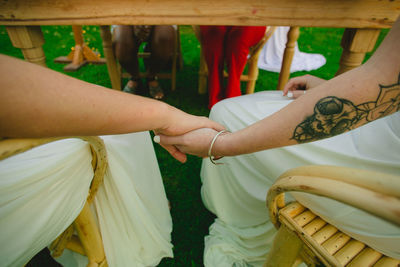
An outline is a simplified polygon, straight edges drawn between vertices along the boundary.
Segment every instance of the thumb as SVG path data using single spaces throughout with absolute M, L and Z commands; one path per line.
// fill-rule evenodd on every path
M 212 125 L 213 123 L 212 128 L 217 131 L 218 131 L 218 132 L 226 129 L 224 126 L 214 121 L 212 121 Z

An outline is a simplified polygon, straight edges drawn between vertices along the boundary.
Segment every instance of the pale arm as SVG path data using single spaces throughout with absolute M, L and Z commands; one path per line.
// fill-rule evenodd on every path
M 185 133 L 191 130 L 203 127 L 210 127 L 216 129 L 223 129 L 220 125 L 206 118 L 190 115 L 163 102 L 158 101 L 109 89 L 82 81 L 27 62 L 6 56 L 0 54 L 0 137 L 38 137 L 61 136 L 118 134 L 150 130 L 169 135 L 176 135 Z
M 398 47 L 400 40 L 400 20 L 398 20 L 381 45 L 367 63 L 360 67 L 320 84 L 279 111 L 239 131 L 221 135 L 214 144 L 212 155 L 217 156 L 229 156 L 255 152 L 267 149 L 309 142 L 337 135 L 356 128 L 371 121 L 393 113 L 399 110 L 399 102 L 400 92 L 399 85 L 400 63 L 400 51 Z M 175 143 L 181 151 L 198 155 L 203 157 L 207 156 L 208 147 L 217 132 L 205 129 L 200 129 L 191 134 L 187 134 L 182 138 L 161 138 L 161 142 L 171 144 Z M 346 113 L 351 113 L 350 121 L 342 121 L 343 114 L 333 118 L 320 128 L 316 119 L 318 115 L 315 111 L 329 108 L 333 105 L 326 105 L 327 101 L 337 106 L 344 105 Z M 382 99 L 382 92 L 389 88 L 392 90 L 389 99 Z

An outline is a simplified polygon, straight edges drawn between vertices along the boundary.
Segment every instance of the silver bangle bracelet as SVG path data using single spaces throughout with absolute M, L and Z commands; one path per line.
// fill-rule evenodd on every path
M 227 130 L 223 130 L 219 132 L 214 136 L 214 137 L 210 145 L 208 152 L 208 156 L 211 162 L 212 163 L 216 165 L 219 165 L 223 163 L 217 163 L 215 162 L 213 157 L 211 153 L 212 153 L 212 149 L 214 144 L 216 140 L 219 135 L 225 132 L 229 132 Z

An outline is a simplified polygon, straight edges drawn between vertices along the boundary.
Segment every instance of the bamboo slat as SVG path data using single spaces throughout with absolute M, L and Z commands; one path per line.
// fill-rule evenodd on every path
M 398 267 L 400 264 L 400 260 L 398 260 L 391 258 L 387 257 L 383 257 L 373 266 L 376 267 Z
M 302 227 L 313 220 L 316 216 L 314 213 L 308 210 L 296 216 L 294 219 L 297 224 Z
M 369 267 L 374 265 L 382 256 L 382 254 L 376 251 L 369 247 L 365 247 L 348 265 L 348 267 Z
M 350 239 L 351 238 L 347 235 L 341 232 L 338 232 L 332 236 L 321 245 L 327 250 L 328 254 L 329 252 L 332 256 L 335 253 L 345 245 Z
M 305 210 L 305 207 L 300 204 L 301 203 L 296 202 L 292 202 L 286 207 L 281 211 L 285 213 L 292 218 L 296 217 L 298 215 Z
M 362 251 L 365 246 L 365 244 L 356 240 L 352 239 L 342 248 L 334 254 L 334 257 L 344 266 L 350 262 L 360 251 Z
M 272 222 L 276 226 L 278 226 L 279 222 L 278 217 L 278 207 L 283 204 L 283 194 L 279 194 L 276 198 L 272 199 L 272 198 L 269 200 L 273 201 L 273 204 L 268 205 L 268 202 L 267 204 L 269 207 L 270 218 Z M 297 202 L 292 202 L 281 210 L 281 213 L 284 214 L 289 217 L 292 218 L 296 216 L 305 210 L 304 206 Z
M 338 230 L 337 228 L 329 224 L 325 226 L 320 230 L 318 231 L 313 235 L 312 234 L 313 239 L 319 244 L 321 244 L 327 240 L 337 232 Z
M 326 225 L 326 222 L 320 218 L 318 217 L 317 217 L 309 223 L 304 227 L 304 230 L 307 234 L 312 235 L 318 231 L 324 226 Z

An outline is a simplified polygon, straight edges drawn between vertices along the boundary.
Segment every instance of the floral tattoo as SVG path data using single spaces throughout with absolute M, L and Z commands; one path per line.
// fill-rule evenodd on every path
M 366 102 L 355 106 L 351 101 L 333 96 L 324 97 L 316 103 L 313 114 L 308 117 L 296 127 L 292 138 L 299 143 L 309 142 L 337 135 L 355 128 L 364 124 L 400 110 L 400 75 L 397 83 L 388 86 L 380 85 L 380 92 L 376 101 Z

